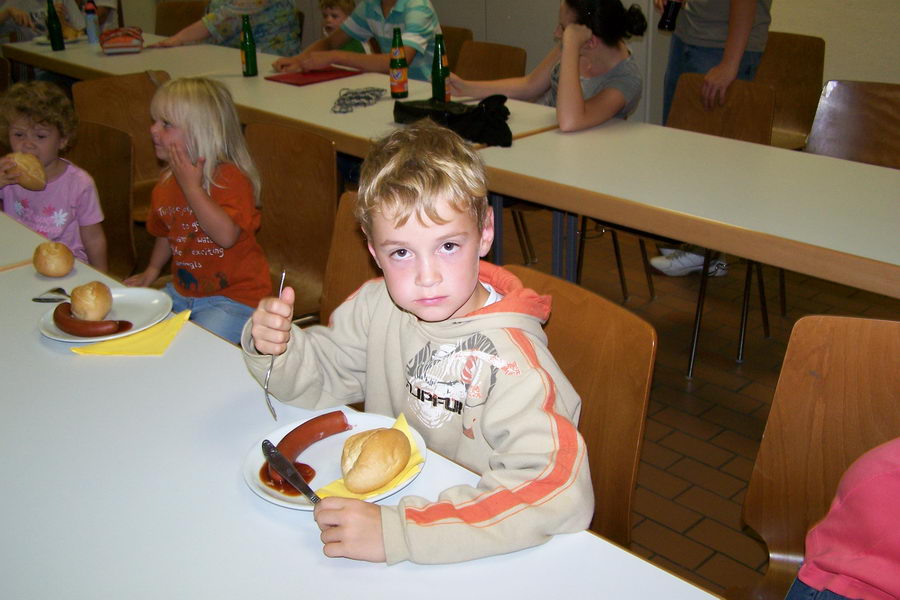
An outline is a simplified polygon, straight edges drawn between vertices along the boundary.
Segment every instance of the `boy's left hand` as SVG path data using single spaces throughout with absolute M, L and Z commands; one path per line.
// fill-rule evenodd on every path
M 315 506 L 314 517 L 322 533 L 320 538 L 324 544 L 323 553 L 330 557 L 343 557 L 374 562 L 385 562 L 386 558 L 383 541 L 380 508 L 376 505 L 356 499 L 333 497 L 325 498 Z
M 184 146 L 173 144 L 168 147 L 168 163 L 177 182 L 181 188 L 185 193 L 192 187 L 202 188 L 203 170 L 205 159 L 201 157 L 193 164 Z

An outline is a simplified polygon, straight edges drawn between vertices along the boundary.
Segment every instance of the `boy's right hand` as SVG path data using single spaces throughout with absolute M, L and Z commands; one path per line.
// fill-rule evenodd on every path
M 251 334 L 256 350 L 262 354 L 280 355 L 285 351 L 290 338 L 295 292 L 292 287 L 288 286 L 283 289 L 280 298 L 268 297 L 261 300 L 251 319 Z
M 148 287 L 159 277 L 160 271 L 149 268 L 145 271 L 127 278 L 122 282 L 129 287 Z
M 272 65 L 274 71 L 280 73 L 294 72 L 302 70 L 300 57 L 298 55 L 290 57 L 282 57 L 277 59 Z

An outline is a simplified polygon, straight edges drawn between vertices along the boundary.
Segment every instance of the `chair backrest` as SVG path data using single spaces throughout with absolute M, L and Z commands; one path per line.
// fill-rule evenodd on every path
M 768 547 L 769 565 L 764 579 L 749 598 L 783 598 L 802 561 L 806 531 L 827 513 L 841 476 L 850 464 L 868 450 L 900 435 L 900 370 L 897 363 L 900 352 L 900 321 L 894 321 L 828 316 L 808 316 L 797 321 L 792 331 L 760 447 L 755 462 L 743 506 L 743 521 L 760 535 Z
M 76 112 L 80 120 L 87 120 L 104 124 L 129 133 L 132 137 L 134 152 L 134 183 L 158 179 L 161 165 L 156 156 L 149 130 L 152 123 L 150 112 L 150 104 L 158 86 L 170 78 L 166 71 L 148 71 L 142 72 L 80 81 L 73 84 L 72 91 Z
M 206 14 L 208 1 L 204 0 L 166 0 L 156 4 L 155 33 L 162 36 L 172 36 L 198 20 Z
M 806 148 L 808 152 L 893 168 L 900 168 L 900 84 L 836 80 L 827 82 L 823 88 Z
M 685 73 L 680 76 L 666 125 L 670 127 L 729 138 L 768 145 L 771 141 L 774 114 L 775 96 L 774 90 L 768 85 L 740 80 L 736 80 L 729 86 L 724 105 L 717 105 L 709 111 L 703 106 L 701 92 L 704 75 L 696 73 Z
M 521 265 L 506 265 L 507 269 L 520 278 L 525 286 L 553 297 L 553 310 L 545 328 L 550 352 L 583 400 L 578 428 L 587 444 L 596 509 L 590 529 L 625 547 L 629 545 L 631 529 L 631 505 L 643 441 L 649 395 L 657 344 L 656 332 L 651 325 L 619 305 L 575 284 Z
M 469 29 L 460 27 L 446 26 L 441 25 L 441 28 L 444 39 L 445 47 L 448 59 L 448 65 L 451 72 L 456 72 L 456 67 L 461 49 L 464 42 L 468 40 L 473 40 L 473 32 Z
M 121 280 L 132 274 L 136 265 L 136 255 L 132 216 L 132 138 L 127 132 L 102 124 L 80 119 L 78 126 L 76 144 L 66 153 L 66 158 L 89 173 L 94 179 L 104 216 L 103 227 L 107 242 L 109 274 Z
M 790 33 L 770 31 L 764 52 L 753 82 L 771 85 L 775 91 L 775 110 L 772 141 L 772 145 L 792 149 L 803 148 L 811 128 L 823 82 L 825 47 L 825 41 L 819 37 Z
M 286 270 L 286 283 L 296 290 L 295 315 L 318 311 L 338 196 L 335 147 L 332 141 L 295 126 L 269 123 L 251 123 L 246 126 L 245 135 L 249 151 L 259 171 L 262 183 L 262 225 L 256 237 L 266 253 L 273 280 L 277 284 L 282 268 Z
M 354 215 L 357 194 L 353 192 L 345 192 L 341 197 L 334 222 L 334 226 L 325 274 L 319 313 L 321 323 L 327 324 L 332 312 L 365 282 L 371 279 L 380 277 L 381 273 L 367 249 L 366 240 Z
M 11 84 L 11 65 L 8 59 L 4 57 L 0 57 L 0 93 L 5 92 Z
M 527 57 L 525 49 L 508 45 L 468 40 L 463 42 L 454 72 L 461 78 L 469 80 L 492 80 L 524 76 Z

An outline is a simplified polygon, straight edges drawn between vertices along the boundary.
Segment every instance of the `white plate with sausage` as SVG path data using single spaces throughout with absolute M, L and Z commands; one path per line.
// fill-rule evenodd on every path
M 39 324 L 39 330 L 45 337 L 64 342 L 98 342 L 127 336 L 148 328 L 162 320 L 171 312 L 172 304 L 171 298 L 160 290 L 149 288 L 134 288 L 120 287 L 111 289 L 112 307 L 105 319 L 129 321 L 133 324 L 130 329 L 109 335 L 90 337 L 76 336 L 60 330 L 55 324 L 53 318 L 55 306 L 43 315 Z
M 392 427 L 396 419 L 381 415 L 348 410 L 344 412 L 351 429 L 330 436 L 313 443 L 297 457 L 295 461 L 312 467 L 314 475 L 308 482 L 314 491 L 342 477 L 341 466 L 341 456 L 345 440 L 353 434 L 372 429 Z M 243 477 L 249 488 L 261 498 L 276 505 L 291 509 L 310 511 L 314 507 L 299 492 L 295 495 L 286 495 L 269 486 L 261 480 L 260 473 L 267 464 L 261 449 L 262 439 L 268 439 L 275 445 L 292 430 L 305 421 L 297 421 L 280 427 L 259 440 L 250 450 L 243 464 Z M 410 431 L 423 458 L 423 463 L 419 465 L 415 474 L 397 486 L 383 493 L 367 499 L 368 502 L 377 502 L 396 493 L 411 483 L 421 472 L 427 460 L 427 453 L 425 441 L 417 431 L 410 426 Z

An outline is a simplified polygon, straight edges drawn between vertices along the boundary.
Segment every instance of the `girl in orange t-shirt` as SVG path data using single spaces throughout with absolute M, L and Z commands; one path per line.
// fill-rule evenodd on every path
M 266 256 L 254 237 L 262 219 L 257 204 L 260 186 L 258 173 L 248 152 L 231 95 L 222 84 L 205 78 L 183 78 L 166 82 L 156 93 L 151 104 L 153 123 L 150 129 L 157 157 L 168 163 L 152 193 L 151 209 L 147 224 L 148 232 L 157 237 L 147 270 L 126 280 L 126 285 L 147 286 L 157 279 L 166 263 L 171 259 L 172 281 L 164 289 L 173 298 L 173 311 L 191 310 L 191 320 L 233 343 L 239 343 L 242 328 L 260 300 L 272 292 Z

